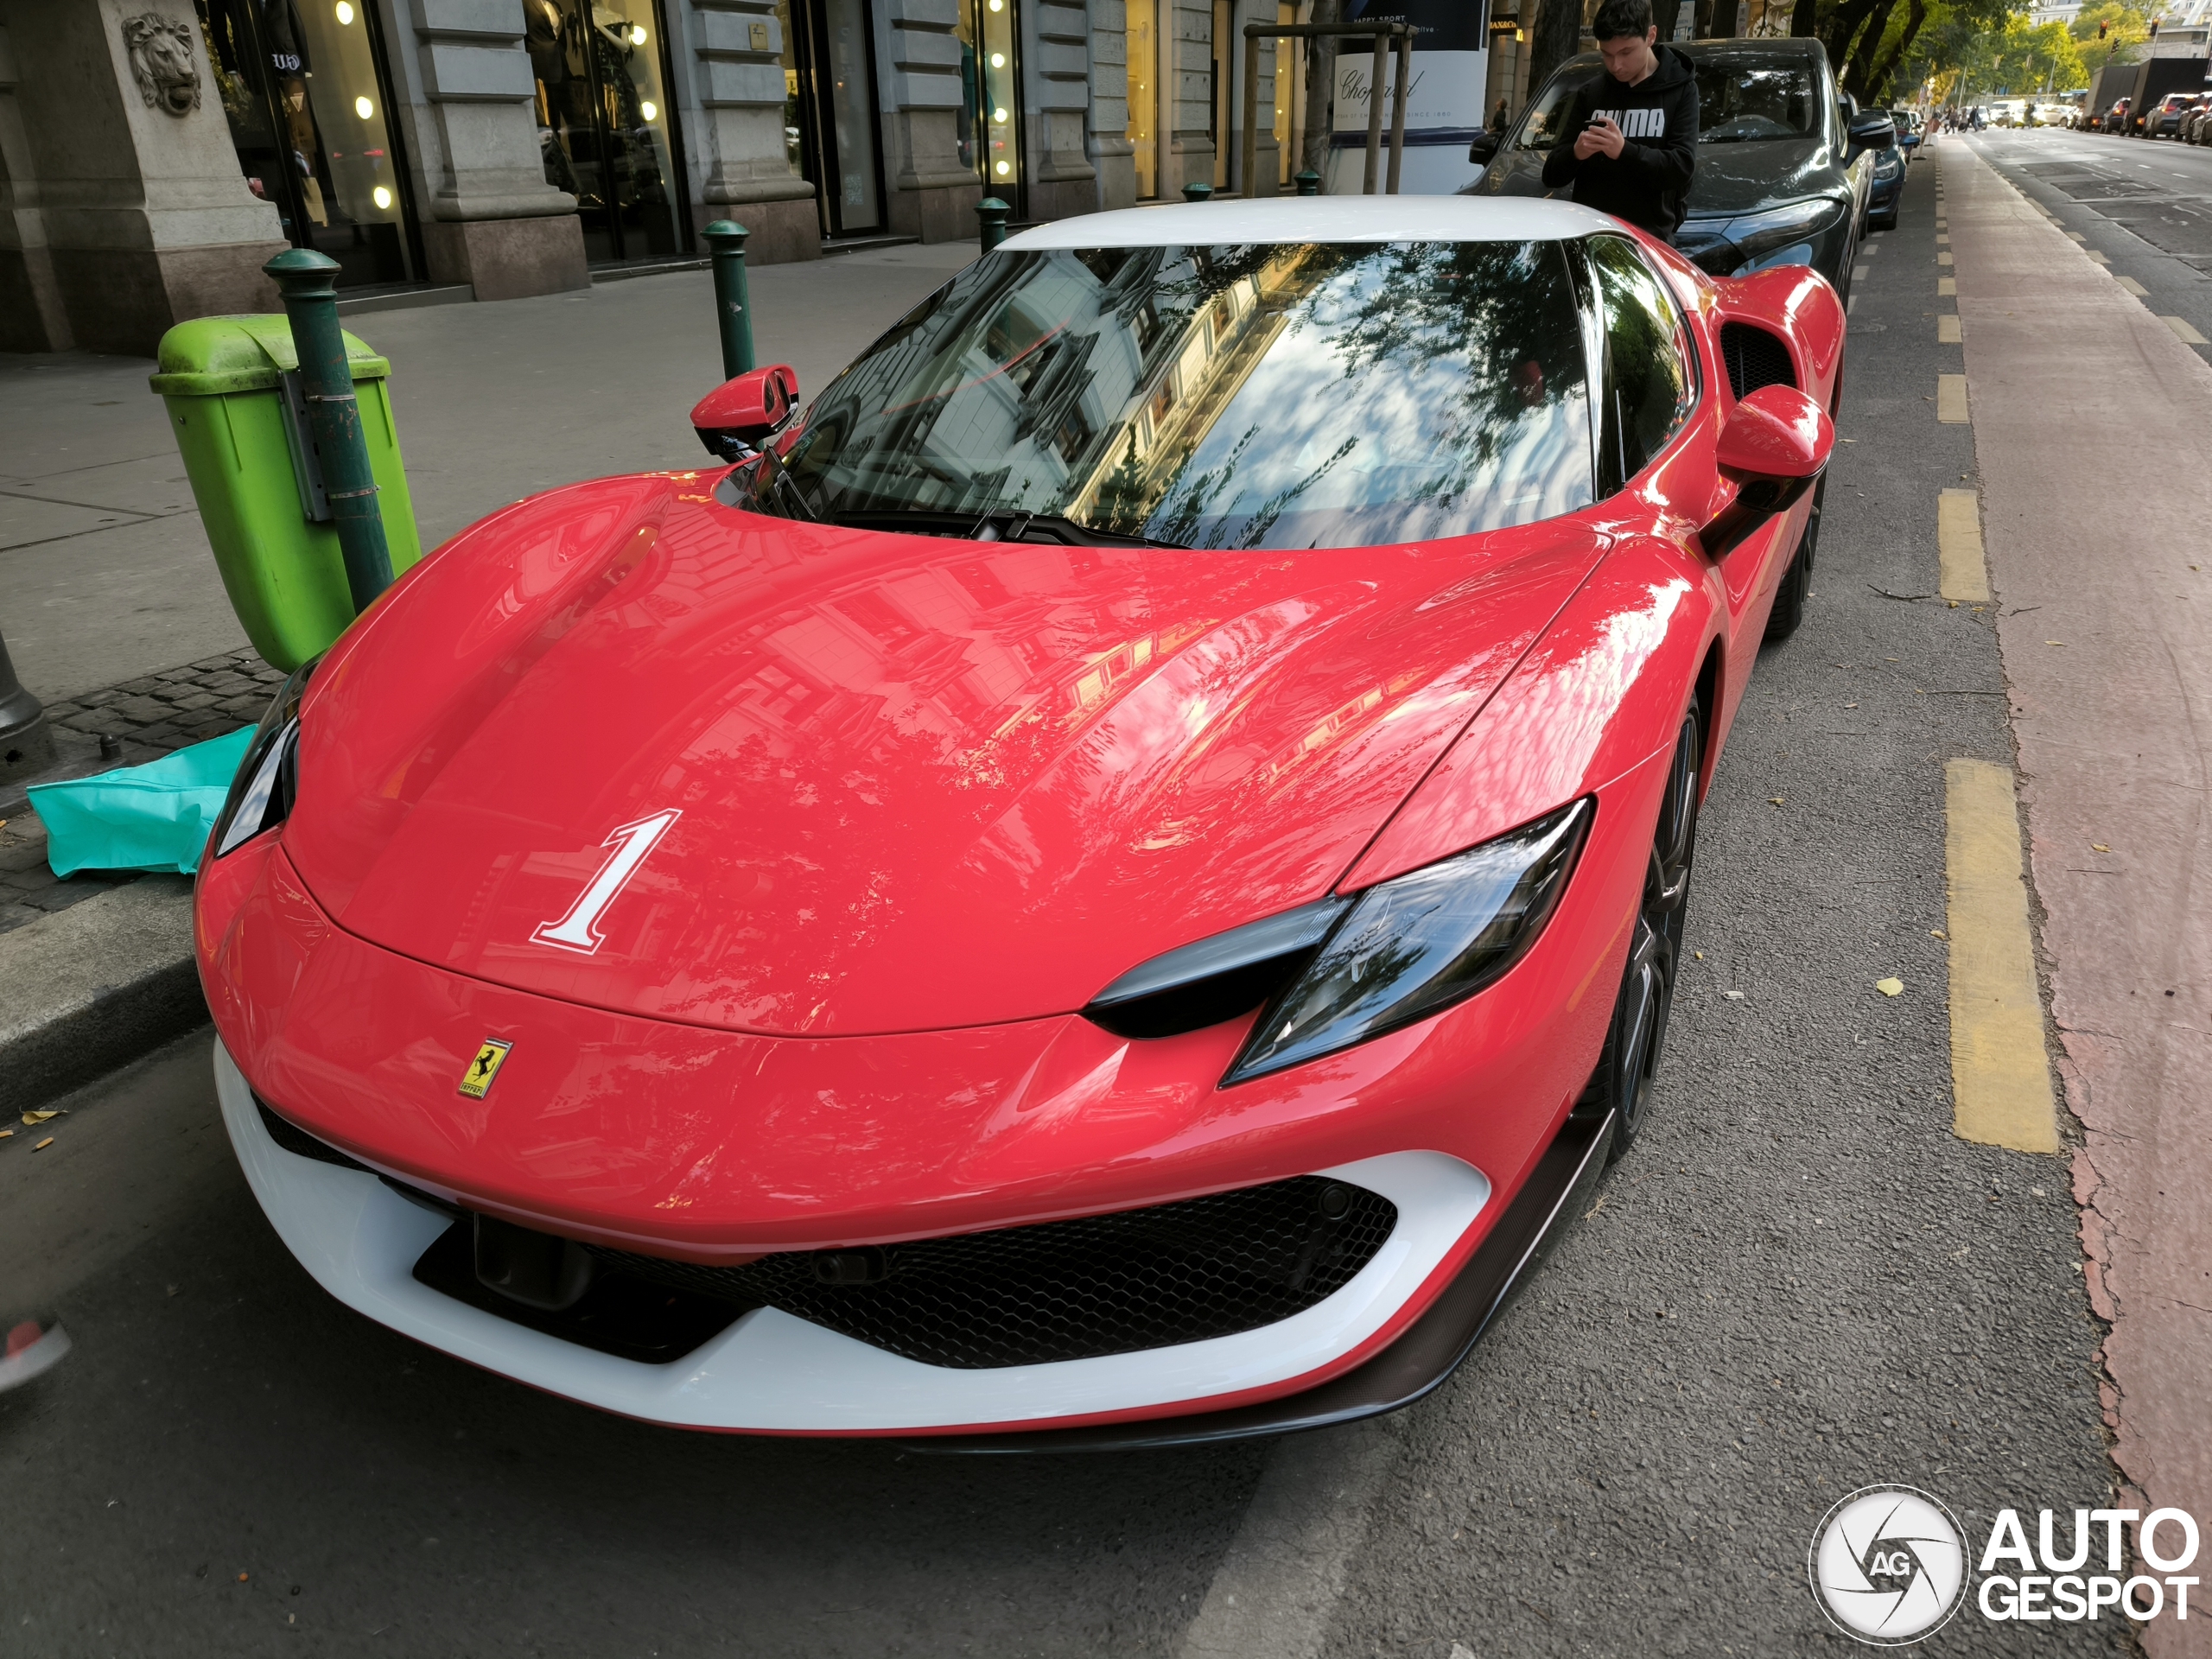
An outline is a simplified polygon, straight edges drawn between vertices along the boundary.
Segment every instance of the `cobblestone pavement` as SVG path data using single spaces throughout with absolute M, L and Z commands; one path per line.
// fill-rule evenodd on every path
M 250 650 L 240 650 L 167 670 L 46 706 L 49 722 L 62 729 L 107 741 L 116 766 L 140 765 L 186 746 L 228 733 L 259 719 L 283 675 Z M 0 934 L 136 878 L 130 873 L 84 872 L 58 881 L 47 863 L 47 833 L 34 814 L 26 812 L 0 821 Z

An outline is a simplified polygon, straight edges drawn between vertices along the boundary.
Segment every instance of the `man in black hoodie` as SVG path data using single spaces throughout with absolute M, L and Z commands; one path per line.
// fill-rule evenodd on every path
M 1605 67 L 1590 82 L 1569 96 L 1555 130 L 1560 135 L 1543 167 L 1543 183 L 1554 190 L 1573 183 L 1574 201 L 1625 219 L 1668 241 L 1681 224 L 1695 160 L 1700 104 L 1693 67 L 1683 54 L 1657 42 L 1649 0 L 1604 0 L 1592 23 Z

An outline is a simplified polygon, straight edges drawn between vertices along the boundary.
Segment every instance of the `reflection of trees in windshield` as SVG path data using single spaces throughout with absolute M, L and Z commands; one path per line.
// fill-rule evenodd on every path
M 1802 66 L 1738 63 L 1707 58 L 1695 64 L 1700 100 L 1700 142 L 1721 143 L 1803 136 L 1813 130 L 1815 102 L 1810 73 Z
M 822 396 L 788 464 L 807 507 L 830 518 L 900 512 L 1048 515 L 1109 534 L 1215 547 L 1346 545 L 1475 532 L 1572 511 L 1591 499 L 1588 428 L 1578 310 L 1560 248 L 1541 243 L 1153 248 L 997 255 L 979 263 L 899 323 Z

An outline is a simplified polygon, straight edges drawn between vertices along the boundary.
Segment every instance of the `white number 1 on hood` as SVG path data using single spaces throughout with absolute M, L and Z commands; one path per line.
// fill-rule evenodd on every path
M 613 830 L 601 844 L 613 849 L 566 914 L 556 921 L 539 924 L 531 935 L 532 941 L 583 954 L 594 954 L 603 941 L 597 922 L 658 841 L 681 815 L 681 809 L 670 809 Z

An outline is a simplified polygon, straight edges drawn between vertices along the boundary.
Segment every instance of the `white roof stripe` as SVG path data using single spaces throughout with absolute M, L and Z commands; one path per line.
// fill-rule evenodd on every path
M 1568 201 L 1541 198 L 1378 194 L 1336 197 L 1278 197 L 1124 209 L 1060 219 L 1023 231 L 1001 245 L 1007 251 L 1262 243 L 1513 242 L 1569 238 L 1618 226 L 1618 220 Z

